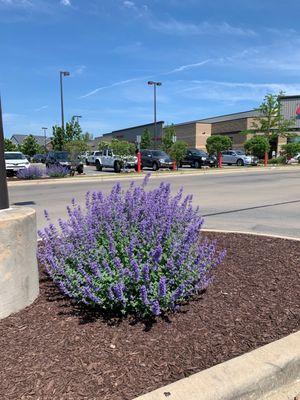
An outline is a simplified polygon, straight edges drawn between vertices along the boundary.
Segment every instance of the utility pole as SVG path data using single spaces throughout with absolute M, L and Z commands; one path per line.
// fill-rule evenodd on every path
M 47 145 L 46 147 L 47 143 L 46 144 L 47 139 L 46 132 L 48 128 L 46 127 L 42 127 L 42 129 L 44 132 L 44 140 L 45 154 L 47 150 Z
M 154 89 L 154 146 L 156 149 L 157 135 L 157 103 L 156 96 L 157 98 L 156 91 L 157 86 L 161 86 L 162 84 L 161 82 L 149 81 L 148 80 L 148 85 L 153 85 Z
M 8 192 L 6 176 L 6 169 L 4 153 L 4 137 L 3 122 L 2 115 L 1 96 L 0 98 L 0 210 L 3 209 L 8 209 L 9 207 L 9 203 Z
M 64 133 L 64 107 L 63 90 L 63 77 L 68 76 L 71 74 L 67 71 L 60 71 L 60 87 L 61 105 L 61 127 Z

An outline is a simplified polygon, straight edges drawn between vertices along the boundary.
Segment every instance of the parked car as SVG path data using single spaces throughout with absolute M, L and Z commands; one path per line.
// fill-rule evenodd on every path
M 52 165 L 59 165 L 63 166 L 67 168 L 71 171 L 76 171 L 80 174 L 83 173 L 83 164 L 80 160 L 78 156 L 74 155 L 71 156 L 68 152 L 64 151 L 50 151 L 47 155 L 45 163 L 46 163 L 46 167 L 48 167 Z
M 182 161 L 180 166 L 185 165 L 189 165 L 194 168 L 200 168 L 203 166 L 208 166 L 212 167 L 216 166 L 216 157 L 214 156 L 209 156 L 205 151 L 194 148 L 190 148 L 192 149 L 188 149 L 185 157 Z
M 229 150 L 227 151 L 223 151 L 222 154 L 222 164 L 225 164 L 230 165 L 235 164 L 239 166 L 250 165 L 257 165 L 259 160 L 256 156 L 246 155 L 244 151 L 240 150 Z
M 300 153 L 298 153 L 298 154 L 288 160 L 287 163 L 288 164 L 300 163 Z
M 113 168 L 115 172 L 119 173 L 122 169 L 133 168 L 137 171 L 137 157 L 129 155 L 127 156 L 121 156 L 114 154 L 112 149 L 109 148 L 96 152 L 100 154 L 95 156 L 95 163 L 97 171 L 102 171 L 103 168 Z
M 96 159 L 97 157 L 102 155 L 102 151 L 94 151 L 92 152 L 91 152 L 87 155 L 86 155 L 85 159 L 86 165 L 95 165 Z
M 44 154 L 35 154 L 32 158 L 32 162 L 39 163 L 45 163 L 46 159 L 46 155 Z
M 16 174 L 19 170 L 27 168 L 30 166 L 30 163 L 23 153 L 13 151 L 15 152 L 6 152 L 4 153 L 6 168 L 6 172 L 7 176 L 12 176 Z
M 161 168 L 173 168 L 173 162 L 171 158 L 164 151 L 160 150 L 148 150 L 146 149 L 141 151 L 141 160 L 142 168 L 146 167 L 150 167 L 155 171 L 159 170 Z

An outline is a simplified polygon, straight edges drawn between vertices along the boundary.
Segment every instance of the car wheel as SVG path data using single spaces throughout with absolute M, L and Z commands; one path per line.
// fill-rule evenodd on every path
M 96 165 L 95 163 L 97 171 L 102 171 L 102 167 L 103 169 L 102 165 L 101 165 L 99 160 L 96 160 Z
M 194 168 L 198 169 L 198 168 L 202 167 L 201 166 L 199 161 L 195 161 L 194 164 Z
M 233 164 L 231 163 L 226 164 L 229 166 L 230 166 Z
M 83 165 L 78 165 L 76 169 L 77 169 L 77 173 L 80 174 L 84 173 L 83 172 Z
M 86 165 L 89 166 L 89 163 L 86 159 Z
M 152 165 L 152 167 L 153 171 L 157 171 L 159 168 L 159 166 L 157 162 L 154 162 Z
M 244 161 L 242 159 L 238 159 L 236 164 L 238 165 L 236 166 L 244 166 Z
M 114 170 L 116 173 L 120 173 L 121 171 L 121 165 L 119 161 L 116 161 L 114 164 Z

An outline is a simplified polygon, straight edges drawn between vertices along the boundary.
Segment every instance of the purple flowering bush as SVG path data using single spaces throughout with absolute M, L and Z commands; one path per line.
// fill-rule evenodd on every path
M 50 166 L 46 168 L 46 174 L 50 177 L 64 177 L 68 175 L 69 175 L 70 172 L 68 168 L 64 166 L 60 165 L 50 165 Z
M 34 179 L 41 178 L 44 174 L 45 173 L 44 169 L 40 168 L 41 167 L 31 165 L 27 168 L 22 169 L 17 172 L 17 177 L 20 179 L 26 180 L 29 179 Z
M 87 193 L 84 210 L 73 199 L 71 207 L 67 207 L 68 217 L 67 221 L 59 220 L 58 228 L 50 222 L 49 215 L 45 212 L 49 225 L 38 233 L 43 242 L 38 251 L 38 259 L 63 293 L 81 303 L 88 305 L 99 306 L 106 311 L 126 314 L 131 313 L 141 316 L 159 315 L 170 310 L 174 310 L 179 304 L 206 288 L 211 279 L 211 272 L 222 260 L 225 253 L 216 251 L 216 243 L 201 239 L 199 235 L 203 220 L 191 204 L 192 196 L 182 199 L 182 189 L 176 196 L 172 196 L 169 183 L 161 183 L 156 189 L 145 191 L 148 176 L 140 187 L 132 183 L 128 190 L 122 191 L 120 184 L 116 184 L 107 196 L 100 192 Z

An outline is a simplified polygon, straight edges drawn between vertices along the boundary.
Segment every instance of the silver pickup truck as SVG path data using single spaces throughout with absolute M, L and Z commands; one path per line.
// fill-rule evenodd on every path
M 123 156 L 115 155 L 111 149 L 104 149 L 106 150 L 99 151 L 99 155 L 95 156 L 95 161 L 96 169 L 101 172 L 103 168 L 113 168 L 115 172 L 121 172 L 121 170 L 130 169 L 128 168 L 133 168 L 137 171 L 137 157 L 135 156 Z

